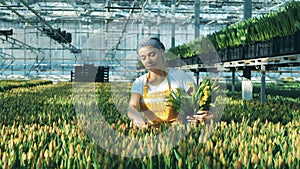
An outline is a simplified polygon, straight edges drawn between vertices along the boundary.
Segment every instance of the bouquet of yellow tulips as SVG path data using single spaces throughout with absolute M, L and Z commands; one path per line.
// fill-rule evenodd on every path
M 191 96 L 182 89 L 178 89 L 170 93 L 167 97 L 168 106 L 172 106 L 179 112 L 183 113 L 187 115 L 196 114 L 201 110 L 208 111 L 212 105 L 213 107 L 214 105 L 215 97 L 211 96 L 216 96 L 220 89 L 220 87 L 217 82 L 219 82 L 217 80 L 213 80 L 209 77 L 204 77 L 204 78 L 200 85 L 198 86 L 194 84 L 193 87 L 193 91 Z

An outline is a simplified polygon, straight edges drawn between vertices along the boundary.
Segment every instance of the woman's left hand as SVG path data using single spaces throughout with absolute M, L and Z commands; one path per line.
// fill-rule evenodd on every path
M 133 123 L 135 126 L 141 129 L 143 128 L 147 128 L 147 124 L 146 121 L 142 120 L 134 120 Z
M 188 116 L 187 117 L 187 122 L 193 123 L 202 122 L 204 121 L 213 119 L 214 115 L 212 112 L 206 111 L 198 111 L 196 115 Z

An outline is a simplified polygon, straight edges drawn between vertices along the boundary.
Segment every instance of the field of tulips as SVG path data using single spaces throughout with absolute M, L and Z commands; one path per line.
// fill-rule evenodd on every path
M 9 88 L 9 84 L 3 84 L 0 80 L 0 86 L 7 89 L 0 92 L 0 141 L 0 168 L 117 168 L 142 168 L 146 169 L 157 168 L 272 168 L 300 168 L 300 100 L 299 95 L 300 91 L 299 84 L 267 84 L 267 98 L 266 103 L 262 105 L 259 100 L 259 93 L 254 93 L 254 99 L 250 101 L 241 100 L 241 93 L 232 94 L 228 93 L 225 102 L 225 108 L 220 121 L 214 123 L 215 130 L 207 140 L 200 133 L 208 127 L 206 123 L 196 124 L 180 125 L 177 127 L 186 127 L 190 131 L 174 146 L 166 147 L 166 151 L 150 157 L 146 156 L 139 158 L 123 157 L 127 154 L 137 154 L 142 151 L 143 147 L 138 147 L 128 142 L 124 142 L 110 146 L 107 150 L 98 145 L 99 140 L 90 136 L 103 135 L 107 133 L 97 133 L 102 126 L 103 122 L 98 114 L 87 109 L 85 113 L 77 113 L 74 107 L 73 92 L 71 88 L 75 86 L 70 82 L 54 84 L 45 84 L 25 87 Z M 136 129 L 124 114 L 128 103 L 130 83 L 121 84 L 122 87 L 117 87 L 111 83 L 95 83 L 95 91 L 98 107 L 110 127 L 123 135 L 134 138 L 145 137 L 158 134 L 171 126 L 163 125 L 158 128 Z M 87 126 L 93 126 L 97 128 L 87 130 Z M 110 140 L 104 140 L 104 144 L 110 144 Z M 111 152 L 120 152 L 123 156 L 117 155 Z M 281 95 L 288 90 L 292 91 Z M 123 150 L 122 147 L 130 147 Z
M 51 81 L 43 80 L 29 80 L 31 81 L 24 80 L 20 80 L 16 81 L 12 80 L 1 80 L 0 87 L 0 92 L 5 92 L 3 91 L 9 90 L 13 88 L 26 87 L 36 86 L 38 85 L 49 84 L 53 83 Z

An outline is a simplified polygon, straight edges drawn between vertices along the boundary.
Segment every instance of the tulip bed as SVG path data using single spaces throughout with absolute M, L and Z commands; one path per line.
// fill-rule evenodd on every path
M 274 84 L 267 87 L 271 94 L 267 96 L 267 101 L 262 106 L 256 93 L 253 101 L 245 101 L 240 98 L 240 93 L 228 96 L 225 100 L 226 105 L 220 121 L 216 123 L 216 128 L 207 141 L 201 142 L 203 136 L 198 133 L 205 128 L 204 124 L 187 124 L 190 131 L 176 146 L 167 148 L 163 153 L 149 157 L 135 158 L 124 157 L 113 154 L 99 146 L 94 139 L 86 135 L 81 121 L 77 118 L 72 99 L 72 82 L 63 82 L 65 83 L 39 85 L 31 87 L 14 88 L 0 92 L 0 168 L 117 168 L 220 168 L 300 168 L 300 101 L 299 97 L 285 95 L 284 97 L 277 94 L 279 89 L 274 87 L 279 85 Z M 117 111 L 125 111 L 124 106 L 128 104 L 128 95 L 118 96 L 117 92 L 112 92 L 111 83 L 96 83 L 96 93 L 100 111 L 105 111 L 104 115 L 106 120 L 112 128 L 121 133 L 135 137 L 154 134 L 164 130 L 169 126 L 162 125 L 157 129 L 150 127 L 146 129 L 140 130 L 133 126 L 127 116 Z M 123 84 L 119 90 L 128 93 L 131 84 Z M 133 154 L 139 152 L 139 147 L 131 149 Z M 299 92 L 300 88 L 294 87 L 295 91 Z
M 46 84 L 50 84 L 53 82 L 46 80 L 29 80 L 31 81 L 25 80 L 16 80 L 18 81 L 12 80 L 1 80 L 0 85 L 0 92 L 5 92 L 3 91 L 9 90 L 15 88 L 24 87 L 28 87 L 40 85 Z

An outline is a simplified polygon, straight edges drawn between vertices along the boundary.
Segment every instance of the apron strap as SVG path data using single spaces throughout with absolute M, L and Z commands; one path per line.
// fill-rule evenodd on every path
M 145 83 L 143 94 L 146 95 L 148 94 L 149 84 L 150 73 L 147 73 L 146 78 L 146 85 Z M 168 83 L 168 87 L 170 91 L 171 90 L 171 86 L 169 78 L 168 71 L 166 71 L 166 78 Z

